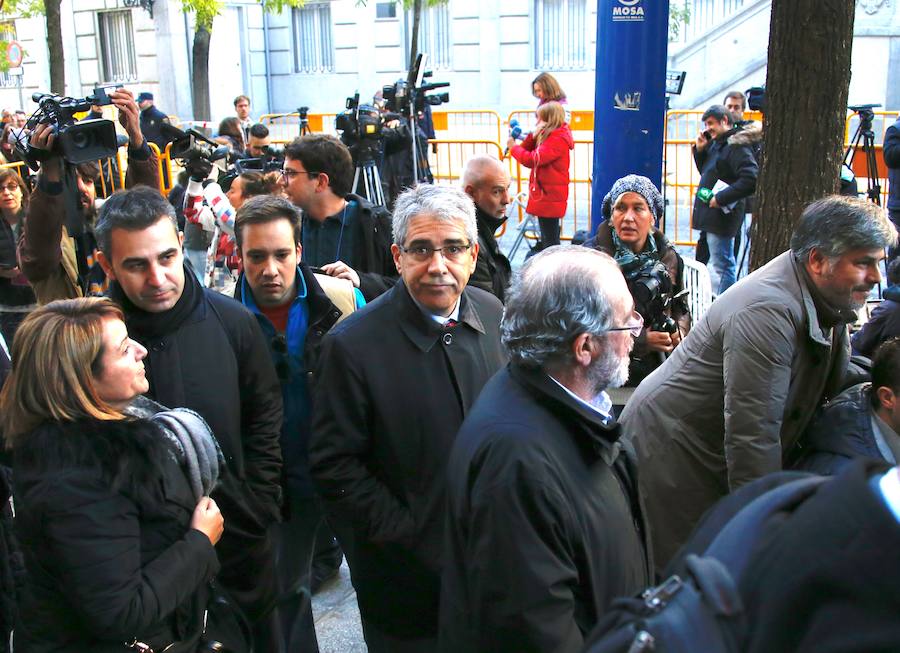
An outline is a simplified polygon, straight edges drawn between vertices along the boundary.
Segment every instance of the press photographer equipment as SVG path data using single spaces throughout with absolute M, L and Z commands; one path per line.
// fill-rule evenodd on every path
M 309 107 L 303 106 L 297 109 L 300 131 L 300 137 L 311 133 L 308 119 Z
M 856 131 L 844 155 L 843 165 L 852 171 L 852 162 L 861 142 L 865 160 L 867 183 L 867 189 L 866 194 L 868 199 L 877 205 L 881 206 L 881 187 L 879 183 L 875 146 L 875 138 L 873 127 L 874 113 L 873 109 L 881 106 L 880 104 L 850 105 L 849 110 L 853 111 L 858 115 L 859 121 Z
M 92 105 L 112 105 L 105 87 L 96 87 L 93 94 L 79 99 L 35 92 L 31 99 L 38 104 L 38 108 L 30 117 L 15 143 L 16 151 L 32 170 L 37 171 L 41 162 L 55 156 L 62 160 L 61 178 L 65 200 L 66 225 L 71 236 L 79 235 L 84 231 L 83 214 L 79 207 L 77 180 L 75 167 L 80 164 L 116 156 L 118 142 L 115 125 L 110 119 L 92 119 L 76 122 L 75 113 L 89 111 Z M 51 125 L 54 136 L 54 141 L 51 150 L 32 147 L 28 135 L 41 124 Z
M 450 86 L 450 82 L 423 83 L 425 78 L 431 77 L 432 71 L 425 71 L 428 54 L 421 53 L 417 56 L 414 68 L 410 70 L 406 80 L 399 80 L 392 86 L 385 86 L 382 90 L 387 110 L 408 118 L 412 137 L 411 154 L 413 158 L 413 165 L 414 183 L 418 183 L 419 179 L 424 176 L 421 171 L 423 166 L 419 163 L 418 128 L 419 114 L 425 111 L 425 105 L 436 106 L 449 102 L 449 92 L 427 95 L 431 91 Z
M 371 105 L 359 105 L 359 92 L 346 100 L 346 110 L 335 118 L 335 128 L 342 132 L 342 140 L 353 153 L 356 164 L 352 188 L 375 205 L 384 206 L 385 200 L 382 188 L 381 175 L 377 163 L 377 158 L 380 154 L 384 120 L 379 110 Z M 362 187 L 358 186 L 362 178 Z

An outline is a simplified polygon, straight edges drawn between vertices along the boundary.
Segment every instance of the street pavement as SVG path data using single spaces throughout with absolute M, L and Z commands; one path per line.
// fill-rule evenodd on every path
M 355 592 L 350 581 L 349 570 L 345 560 L 340 569 L 338 577 L 328 582 L 313 598 L 313 609 L 316 631 L 320 653 L 366 653 L 367 649 L 363 637 Z

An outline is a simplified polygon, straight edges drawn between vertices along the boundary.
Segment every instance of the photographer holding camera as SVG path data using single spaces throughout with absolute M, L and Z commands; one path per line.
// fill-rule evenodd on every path
M 660 230 L 655 227 L 664 210 L 664 201 L 658 189 L 648 178 L 637 175 L 628 175 L 616 181 L 603 200 L 602 212 L 606 220 L 599 227 L 595 235 L 586 245 L 610 255 L 616 260 L 625 278 L 635 303 L 635 308 L 644 319 L 645 327 L 636 341 L 632 351 L 627 386 L 635 387 L 665 360 L 691 328 L 691 318 L 688 306 L 681 295 L 683 288 L 683 261 Z
M 67 165 L 59 152 L 54 149 L 54 124 L 38 124 L 28 141 L 31 150 L 44 153 L 37 185 L 32 195 L 25 227 L 18 245 L 18 256 L 22 272 L 31 284 L 40 303 L 102 293 L 105 288 L 105 276 L 96 261 L 96 241 L 93 234 L 93 225 L 97 212 L 95 206 L 96 192 L 95 183 L 99 175 L 99 166 L 94 162 L 76 165 L 77 199 L 82 221 L 81 234 L 69 234 L 66 224 L 66 198 L 63 192 L 63 166 Z M 141 184 L 159 188 L 159 170 L 157 158 L 147 144 L 140 127 L 140 111 L 131 91 L 120 88 L 108 94 L 108 98 L 119 111 L 119 121 L 129 138 L 126 188 Z

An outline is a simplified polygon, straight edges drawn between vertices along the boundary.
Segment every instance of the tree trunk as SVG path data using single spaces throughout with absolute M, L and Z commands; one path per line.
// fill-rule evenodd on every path
M 757 209 L 752 228 L 751 269 L 756 269 L 788 249 L 792 229 L 807 203 L 838 191 L 847 105 L 855 11 L 855 3 L 848 0 L 772 0 L 765 107 L 763 127 L 765 137 L 757 194 Z
M 423 5 L 423 0 L 414 0 L 413 13 L 413 25 L 410 43 L 410 59 L 408 69 L 408 77 L 407 82 L 411 87 L 415 80 L 414 69 L 415 64 L 418 53 L 418 39 L 421 16 Z
M 65 80 L 65 73 L 61 27 L 60 8 L 61 0 L 44 0 L 46 20 L 50 76 L 50 91 L 60 95 L 66 95 Z
M 210 33 L 208 29 L 198 26 L 195 31 L 192 52 L 192 84 L 193 116 L 195 120 L 207 121 L 211 119 L 209 83 L 209 59 Z

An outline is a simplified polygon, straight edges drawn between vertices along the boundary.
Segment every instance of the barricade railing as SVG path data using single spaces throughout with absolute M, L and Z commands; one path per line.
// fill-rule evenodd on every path
M 570 156 L 570 185 L 567 215 L 563 219 L 561 226 L 561 240 L 571 240 L 575 233 L 581 229 L 589 229 L 592 203 L 592 180 L 594 139 L 575 139 L 574 148 Z M 522 165 L 510 155 L 508 163 L 515 195 L 527 194 L 530 169 Z M 520 204 L 517 208 L 519 224 L 525 219 L 525 208 Z M 526 238 L 533 238 L 532 234 L 526 234 Z
M 445 110 L 445 111 L 432 111 L 432 120 L 437 139 L 451 139 L 459 136 L 461 131 L 465 133 L 466 139 L 478 139 L 495 140 L 498 144 L 502 142 L 502 117 L 494 110 Z
M 162 153 L 156 144 L 147 142 L 149 146 L 156 155 L 158 159 L 159 187 L 160 192 L 165 196 L 170 192 L 175 182 L 170 155 L 171 149 L 171 143 L 168 143 Z
M 8 163 L 0 164 L 0 168 L 5 169 L 15 169 L 19 176 L 24 180 L 28 176 L 27 169 L 27 164 L 22 161 L 17 161 Z
M 270 132 L 270 136 L 274 141 L 283 142 L 289 142 L 300 135 L 300 120 L 299 113 L 272 114 L 266 114 L 260 117 L 259 122 L 267 126 Z M 308 113 L 307 118 L 309 130 L 314 133 L 322 133 L 337 134 L 334 125 L 334 119 L 337 114 L 331 113 Z

